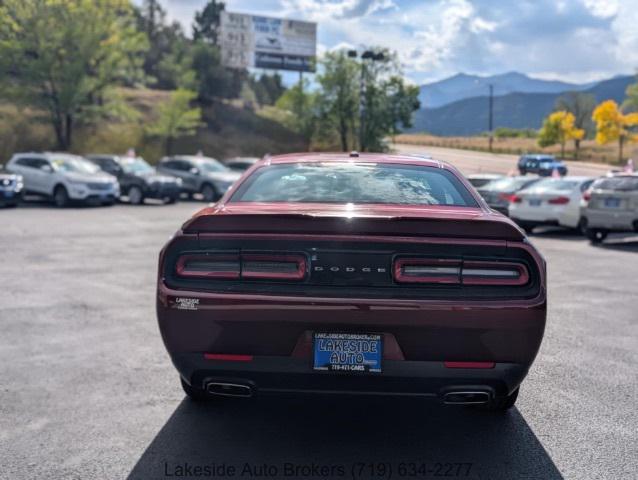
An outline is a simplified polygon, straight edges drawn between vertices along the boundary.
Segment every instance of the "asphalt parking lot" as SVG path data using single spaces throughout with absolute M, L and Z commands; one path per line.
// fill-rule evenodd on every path
M 532 239 L 549 261 L 549 315 L 545 341 L 513 411 L 501 416 L 422 400 L 359 398 L 262 398 L 197 405 L 185 399 L 160 338 L 153 309 L 157 253 L 165 241 L 201 203 L 185 202 L 171 206 L 157 206 L 55 209 L 41 203 L 0 211 L 0 250 L 2 254 L 0 329 L 0 477 L 9 479 L 60 478 L 71 479 L 276 478 L 354 478 L 398 478 L 545 479 L 635 479 L 638 471 L 638 313 L 638 236 L 617 237 L 596 248 L 578 235 L 556 231 L 541 232 Z M 211 468 L 210 475 L 196 476 L 196 466 Z M 424 467 L 417 476 L 410 476 L 412 465 Z

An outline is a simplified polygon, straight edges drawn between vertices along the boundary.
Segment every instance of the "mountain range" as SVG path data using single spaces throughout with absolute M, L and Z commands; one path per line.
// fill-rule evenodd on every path
M 577 91 L 593 94 L 597 102 L 612 99 L 620 103 L 625 97 L 626 86 L 637 81 L 635 76 L 620 76 L 597 82 L 581 84 L 535 79 L 518 72 L 510 72 L 504 74 L 485 77 L 463 74 L 459 74 L 444 80 L 421 86 L 420 97 L 422 108 L 415 113 L 411 132 L 427 132 L 437 135 L 471 135 L 485 132 L 488 128 L 488 85 L 494 85 L 494 127 L 527 128 L 539 129 L 543 119 L 553 110 L 556 101 L 564 92 Z

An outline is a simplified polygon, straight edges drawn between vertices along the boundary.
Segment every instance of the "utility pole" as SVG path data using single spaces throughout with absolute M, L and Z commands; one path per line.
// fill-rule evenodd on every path
M 489 152 L 493 152 L 493 84 L 489 84 L 489 110 L 488 114 L 489 144 Z

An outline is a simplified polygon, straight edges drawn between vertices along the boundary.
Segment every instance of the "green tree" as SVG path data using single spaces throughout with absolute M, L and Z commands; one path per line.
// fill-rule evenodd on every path
M 146 33 L 150 43 L 150 47 L 145 53 L 143 66 L 146 75 L 145 83 L 159 89 L 172 90 L 176 88 L 195 88 L 195 73 L 192 69 L 193 60 L 192 43 L 185 35 L 181 25 L 177 22 L 166 24 L 166 13 L 157 0 L 144 0 L 143 5 L 136 10 L 136 14 L 138 29 Z
M 401 128 L 406 128 L 411 126 L 412 113 L 420 107 L 418 97 L 419 87 L 406 85 L 401 75 L 401 71 L 396 53 L 377 48 L 372 50 L 375 57 L 374 61 L 362 59 L 360 64 L 362 79 L 362 90 L 363 99 L 361 103 L 363 110 L 361 117 L 360 134 L 360 143 L 359 147 L 361 151 L 381 151 L 386 149 L 385 137 L 399 132 Z
M 54 129 L 58 148 L 65 150 L 71 147 L 74 129 L 79 122 L 93 120 L 99 111 L 114 112 L 108 102 L 116 96 L 108 94 L 117 83 L 133 83 L 140 78 L 142 54 L 147 47 L 146 35 L 136 30 L 132 8 L 128 0 L 103 0 L 99 2 L 87 0 L 3 0 L 0 4 L 0 72 L 0 93 L 12 100 L 47 112 L 50 123 Z
M 594 132 L 594 126 L 591 117 L 596 105 L 596 101 L 594 95 L 580 92 L 568 92 L 557 99 L 554 110 L 557 111 L 566 111 L 572 113 L 574 117 L 574 126 L 576 129 L 583 130 L 585 136 Z M 574 156 L 577 160 L 579 156 L 580 144 L 582 137 L 574 137 Z
M 191 103 L 196 97 L 196 93 L 183 89 L 179 89 L 171 93 L 170 98 L 158 106 L 158 117 L 155 122 L 147 128 L 147 134 L 152 137 L 157 137 L 163 140 L 165 153 L 171 155 L 174 140 L 180 137 L 185 136 L 193 135 L 202 124 L 201 108 L 191 108 Z
M 247 76 L 246 71 L 232 71 L 222 66 L 219 48 L 202 42 L 195 42 L 192 51 L 193 60 L 192 67 L 196 75 L 196 82 L 199 100 L 204 103 L 209 104 L 216 98 L 238 98 L 244 81 Z
M 328 52 L 323 59 L 322 63 L 323 71 L 317 78 L 321 88 L 318 100 L 321 106 L 322 112 L 321 119 L 323 128 L 327 124 L 336 126 L 342 151 L 347 151 L 354 147 L 356 132 L 356 125 L 359 108 L 359 68 L 357 62 L 347 56 L 345 50 L 335 52 Z
M 317 127 L 319 117 L 317 109 L 319 102 L 318 98 L 319 94 L 315 91 L 310 91 L 308 81 L 304 79 L 303 84 L 298 83 L 287 90 L 276 102 L 274 106 L 288 113 L 284 121 L 284 125 L 291 130 L 302 135 L 309 145 Z
M 196 12 L 193 27 L 193 37 L 195 41 L 202 41 L 214 45 L 218 45 L 219 28 L 221 17 L 221 13 L 225 8 L 225 3 L 214 0 L 209 0 L 204 9 L 200 12 Z

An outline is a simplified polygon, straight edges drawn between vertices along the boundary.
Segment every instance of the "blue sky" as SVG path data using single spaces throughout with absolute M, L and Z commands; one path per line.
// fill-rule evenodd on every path
M 412 81 L 420 83 L 441 79 L 459 72 L 485 75 L 516 70 L 535 77 L 580 82 L 596 80 L 619 74 L 634 73 L 638 67 L 638 0 L 341 0 L 226 0 L 227 10 L 281 16 L 318 22 L 318 36 L 319 52 L 345 46 L 379 45 L 398 50 L 406 76 Z M 162 0 L 170 18 L 180 21 L 189 31 L 194 12 L 202 9 L 207 0 Z

